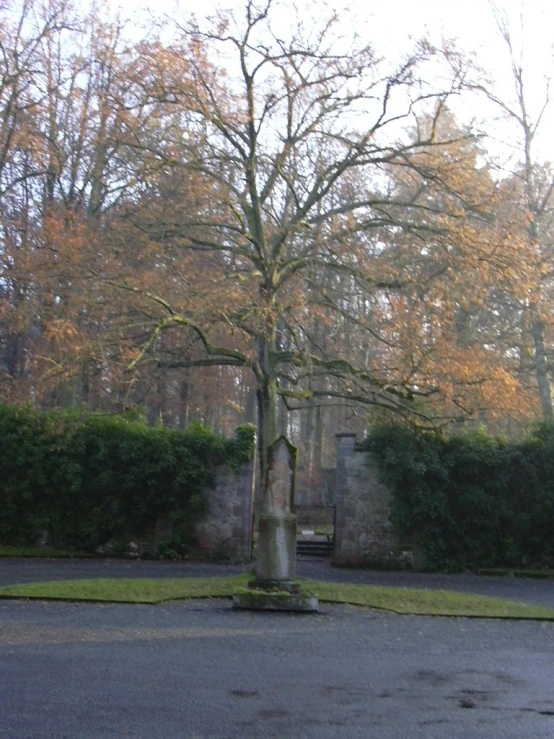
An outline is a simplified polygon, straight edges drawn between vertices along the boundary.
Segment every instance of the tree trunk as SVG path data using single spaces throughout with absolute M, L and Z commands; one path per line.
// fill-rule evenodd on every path
M 535 353 L 535 368 L 541 405 L 542 415 L 544 419 L 551 418 L 553 413 L 551 389 L 548 374 L 548 363 L 545 345 L 544 334 L 544 323 L 540 317 L 532 307 L 531 309 L 531 319 L 532 331 Z
M 267 492 L 265 483 L 267 470 L 268 457 L 267 453 L 269 446 L 277 439 L 277 410 L 276 406 L 277 394 L 277 384 L 275 379 L 266 375 L 257 390 L 258 428 L 258 452 L 259 458 L 260 480 L 263 492 L 263 511 L 271 510 L 270 501 L 267 500 Z
M 267 498 L 266 477 L 268 458 L 268 448 L 277 438 L 278 433 L 277 382 L 275 375 L 275 369 L 273 365 L 273 356 L 275 351 L 274 328 L 270 326 L 266 334 L 259 337 L 258 350 L 259 365 L 261 372 L 258 380 L 257 395 L 258 430 L 258 446 L 260 477 L 260 481 L 262 492 L 262 507 L 265 512 L 273 510 Z

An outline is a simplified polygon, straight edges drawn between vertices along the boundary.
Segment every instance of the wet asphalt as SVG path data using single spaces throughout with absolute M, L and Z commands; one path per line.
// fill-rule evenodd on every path
M 554 737 L 554 623 L 401 616 L 369 609 L 324 604 L 317 616 L 233 611 L 227 601 L 212 600 L 145 606 L 84 604 L 31 601 L 0 601 L 0 739 L 103 739 L 120 736 L 141 739 L 220 739 L 280 737 L 305 739 L 353 739 L 374 737 L 385 739 L 480 739 Z M 304 559 L 297 562 L 299 576 L 402 587 L 440 588 L 498 596 L 523 602 L 554 606 L 553 581 L 338 570 L 327 562 Z M 0 584 L 86 577 L 170 577 L 233 574 L 251 567 L 222 564 L 62 560 L 0 560 Z

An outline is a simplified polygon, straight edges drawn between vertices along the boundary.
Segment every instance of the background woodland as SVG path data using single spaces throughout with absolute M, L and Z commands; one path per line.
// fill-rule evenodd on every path
M 536 147 L 543 118 L 529 114 L 525 70 L 513 49 L 510 28 L 498 17 L 513 95 L 502 99 L 484 72 L 448 42 L 438 48 L 423 38 L 395 65 L 377 55 L 369 39 L 345 38 L 337 17 L 306 25 L 299 19 L 285 40 L 273 29 L 278 2 L 244 3 L 240 9 L 205 21 L 154 22 L 144 34 L 95 5 L 86 15 L 69 1 L 0 3 L 0 399 L 7 404 L 31 404 L 39 409 L 84 407 L 113 415 L 142 407 L 149 422 L 179 429 L 198 419 L 223 434 L 246 422 L 256 422 L 264 441 L 283 431 L 302 449 L 302 476 L 314 485 L 333 454 L 335 432 L 347 429 L 364 434 L 376 419 L 407 416 L 423 427 L 479 426 L 517 438 L 528 421 L 552 416 L 551 361 L 553 352 L 554 170 Z M 489 144 L 501 120 L 517 144 L 500 163 Z M 479 100 L 491 116 L 469 121 L 460 114 L 467 101 Z

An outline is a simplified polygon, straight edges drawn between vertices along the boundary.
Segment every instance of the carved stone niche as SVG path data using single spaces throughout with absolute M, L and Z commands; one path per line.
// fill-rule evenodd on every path
M 268 450 L 268 464 L 265 489 L 266 513 L 271 513 L 275 515 L 289 515 L 294 513 L 294 504 L 297 450 L 285 437 L 281 435 Z

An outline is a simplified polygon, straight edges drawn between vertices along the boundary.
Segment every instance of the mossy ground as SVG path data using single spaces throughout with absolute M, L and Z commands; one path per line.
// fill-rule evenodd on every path
M 318 609 L 318 601 L 317 597 L 307 591 L 291 592 L 287 590 L 275 590 L 267 591 L 254 588 L 237 588 L 233 595 L 233 607 L 237 609 L 286 611 L 297 612 L 316 612 Z

